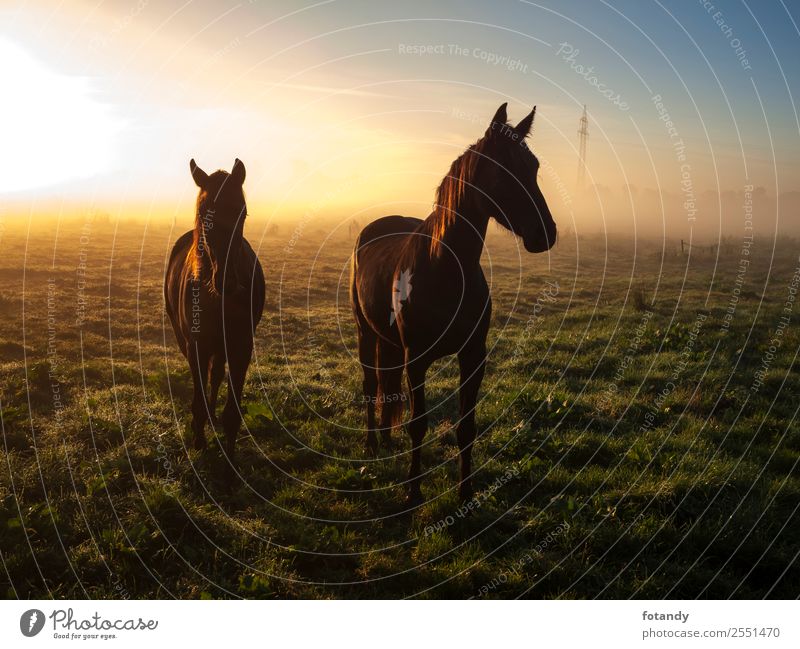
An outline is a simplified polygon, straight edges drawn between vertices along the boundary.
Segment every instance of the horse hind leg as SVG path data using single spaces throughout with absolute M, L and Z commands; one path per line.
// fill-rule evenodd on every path
M 358 334 L 359 338 L 358 343 L 359 360 L 362 368 L 364 378 L 362 383 L 363 399 L 366 404 L 367 418 L 366 453 L 372 455 L 376 454 L 378 445 L 376 434 L 375 412 L 378 393 L 378 377 L 376 365 L 377 353 L 377 336 L 367 324 L 359 321 Z
M 377 348 L 378 401 L 381 405 L 380 422 L 379 429 L 382 443 L 387 450 L 392 448 L 391 432 L 394 427 L 400 424 L 402 417 L 404 393 L 402 391 L 402 382 L 404 367 L 404 353 L 402 349 L 384 341 L 379 341 Z
M 209 416 L 212 426 L 216 427 L 218 424 L 218 420 L 216 416 L 216 408 L 220 386 L 225 375 L 225 359 L 224 354 L 217 353 L 212 356 L 209 363 L 208 372 L 209 382 L 210 386 L 208 404 Z

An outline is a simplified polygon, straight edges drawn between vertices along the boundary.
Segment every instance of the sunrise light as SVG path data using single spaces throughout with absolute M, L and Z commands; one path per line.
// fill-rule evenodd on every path
M 0 121 L 3 131 L 3 154 L 0 158 L 0 192 L 13 192 L 50 186 L 76 179 L 90 177 L 107 169 L 115 154 L 115 139 L 122 124 L 98 98 L 90 78 L 64 75 L 54 72 L 23 48 L 8 40 L 0 40 L 0 73 L 5 89 L 0 106 Z

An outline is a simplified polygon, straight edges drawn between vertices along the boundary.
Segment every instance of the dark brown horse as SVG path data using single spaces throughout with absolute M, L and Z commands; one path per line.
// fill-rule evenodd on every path
M 460 498 L 471 497 L 471 453 L 476 434 L 474 410 L 485 367 L 487 334 L 491 315 L 491 299 L 480 261 L 490 217 L 520 237 L 528 252 L 549 251 L 556 239 L 556 226 L 537 182 L 538 160 L 524 143 L 533 123 L 536 108 L 515 127 L 508 124 L 505 103 L 497 111 L 484 136 L 457 158 L 437 190 L 434 210 L 426 220 L 392 215 L 373 221 L 359 234 L 352 259 L 351 298 L 358 330 L 360 360 L 364 373 L 363 391 L 367 407 L 367 451 L 376 452 L 376 403 L 381 405 L 379 429 L 383 443 L 389 446 L 391 428 L 400 422 L 404 397 L 401 385 L 404 368 L 407 375 L 411 412 L 408 428 L 412 445 L 409 479 L 409 503 L 421 503 L 420 466 L 421 447 L 427 427 L 425 396 L 425 373 L 435 359 L 457 353 L 460 369 L 460 416 L 456 431 L 460 463 Z
M 220 170 L 208 175 L 191 160 L 190 171 L 199 189 L 194 229 L 179 238 L 170 255 L 164 286 L 166 308 L 181 350 L 188 360 L 194 387 L 192 407 L 192 425 L 195 449 L 206 448 L 204 429 L 208 419 L 216 424 L 215 409 L 219 388 L 228 365 L 228 396 L 222 415 L 222 424 L 226 439 L 225 451 L 228 457 L 227 478 L 232 478 L 235 444 L 241 421 L 241 397 L 246 373 L 251 359 L 255 329 L 262 316 L 265 299 L 265 283 L 262 269 L 255 253 L 242 234 L 247 211 L 243 188 L 246 167 L 237 158 L 230 174 Z

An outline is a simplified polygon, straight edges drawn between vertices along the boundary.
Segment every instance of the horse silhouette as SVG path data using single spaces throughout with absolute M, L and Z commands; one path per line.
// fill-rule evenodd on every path
M 241 421 L 241 397 L 245 378 L 252 354 L 255 329 L 261 319 L 265 300 L 265 285 L 263 271 L 255 253 L 242 233 L 247 212 L 243 188 L 246 172 L 242 162 L 237 158 L 230 173 L 220 170 L 208 175 L 191 160 L 190 172 L 199 189 L 194 228 L 180 237 L 171 251 L 164 283 L 166 309 L 181 351 L 188 360 L 193 382 L 192 421 L 195 449 L 206 448 L 204 428 L 208 420 L 216 424 L 215 410 L 219 388 L 228 366 L 228 394 L 221 418 L 226 440 L 225 451 L 228 460 L 226 476 L 229 483 L 233 475 L 235 444 Z
M 358 331 L 359 356 L 364 376 L 363 391 L 367 409 L 367 450 L 373 453 L 377 450 L 376 404 L 381 406 L 379 427 L 383 444 L 390 447 L 392 426 L 399 425 L 403 412 L 402 375 L 407 374 L 411 416 L 408 426 L 412 446 L 408 485 L 410 505 L 422 501 L 420 455 L 427 424 L 425 397 L 425 373 L 433 361 L 446 355 L 457 354 L 460 370 L 460 417 L 456 428 L 460 465 L 459 497 L 466 499 L 472 495 L 471 453 L 476 434 L 474 410 L 486 363 L 486 341 L 491 315 L 491 297 L 480 263 L 489 217 L 520 237 L 527 252 L 545 252 L 556 242 L 557 229 L 537 182 L 539 162 L 524 142 L 533 124 L 536 108 L 514 127 L 507 123 L 505 103 L 497 111 L 483 137 L 456 159 L 438 188 L 434 210 L 425 220 L 395 215 L 381 218 L 366 226 L 357 237 L 351 263 L 351 300 Z

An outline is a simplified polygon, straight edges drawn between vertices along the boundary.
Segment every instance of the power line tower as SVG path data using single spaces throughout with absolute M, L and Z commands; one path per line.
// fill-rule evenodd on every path
M 588 129 L 588 121 L 586 104 L 584 106 L 583 114 L 579 121 L 579 127 L 578 131 L 579 137 L 579 154 L 577 180 L 577 188 L 580 192 L 584 189 L 586 172 L 586 149 L 587 139 L 589 134 Z

